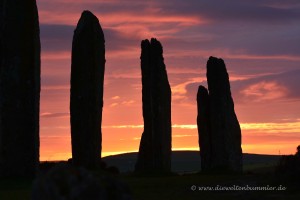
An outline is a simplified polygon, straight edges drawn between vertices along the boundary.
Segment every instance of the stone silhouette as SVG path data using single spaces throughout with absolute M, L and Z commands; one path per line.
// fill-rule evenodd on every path
M 137 162 L 135 168 L 135 172 L 143 172 L 147 171 L 160 172 L 167 172 L 171 171 L 171 91 L 164 62 L 163 53 L 163 49 L 161 43 L 152 37 L 151 42 L 147 40 L 142 41 L 141 46 L 141 60 L 142 82 L 142 97 L 143 107 L 144 129 L 141 140 L 140 145 Z
M 1 15 L 0 18 L 0 108 L 0 176 L 17 177 L 34 177 L 38 168 L 39 158 L 39 112 L 40 90 L 40 48 L 39 25 L 37 6 L 35 0 L 30 0 L 26 1 L 20 0 L 3 0 L 0 4 Z
M 201 167 L 203 171 L 207 170 L 211 168 L 211 150 L 212 144 L 210 131 L 210 127 L 209 110 L 210 110 L 209 103 L 209 97 L 207 89 L 203 86 L 199 86 L 197 96 L 197 101 L 198 113 L 197 120 L 199 139 L 199 145 L 201 148 L 200 154 L 201 156 Z
M 200 86 L 197 99 L 198 101 L 198 128 L 200 143 L 201 155 L 204 155 L 201 161 L 206 162 L 202 164 L 203 170 L 208 170 L 206 169 L 214 170 L 238 172 L 242 172 L 242 160 L 241 137 L 241 131 L 239 123 L 234 110 L 234 105 L 230 88 L 229 78 L 224 61 L 213 57 L 210 57 L 207 63 L 208 96 L 206 89 L 202 86 Z
M 102 138 L 101 127 L 102 119 L 103 97 L 103 88 L 105 65 L 105 44 L 104 35 L 98 19 L 89 11 L 84 11 L 82 14 L 80 19 L 74 32 L 72 48 L 71 82 L 70 112 L 71 118 L 72 157 L 74 164 L 87 167 L 95 167 L 98 161 L 101 157 L 101 146 Z

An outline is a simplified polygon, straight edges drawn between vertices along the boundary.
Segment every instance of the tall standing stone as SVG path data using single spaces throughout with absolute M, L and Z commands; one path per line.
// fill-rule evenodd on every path
M 70 112 L 71 118 L 72 157 L 74 164 L 87 167 L 95 167 L 97 162 L 101 157 L 101 146 L 102 138 L 101 127 L 102 119 L 103 97 L 103 89 L 105 65 L 105 43 L 103 31 L 96 16 L 94 16 L 90 11 L 84 11 L 81 16 L 74 33 L 72 49 L 71 82 Z
M 147 40 L 142 41 L 141 46 L 142 49 L 141 54 L 142 87 L 143 116 L 144 120 L 144 131 L 141 139 L 137 162 L 135 168 L 135 172 L 144 172 L 148 171 L 163 172 L 167 172 L 171 171 L 171 89 L 169 84 L 163 56 L 163 49 L 161 43 L 152 37 L 151 42 Z
M 210 160 L 206 161 L 207 163 L 201 166 L 210 166 L 210 169 L 214 170 L 238 172 L 242 172 L 242 160 L 241 137 L 241 131 L 239 123 L 234 110 L 234 105 L 230 88 L 229 78 L 224 61 L 221 59 L 210 57 L 207 63 L 207 77 L 209 94 L 208 95 L 208 103 L 206 102 L 207 96 L 206 92 L 198 93 L 198 109 L 202 107 L 205 108 L 209 103 L 208 122 L 198 122 L 199 138 L 204 138 L 204 142 L 200 142 L 200 147 L 201 151 L 206 151 L 200 154 L 210 155 Z M 207 147 L 207 138 L 211 141 L 210 153 Z M 202 116 L 201 111 L 198 110 L 198 116 Z M 203 123 L 208 123 L 204 127 Z M 204 170 L 209 169 L 204 167 Z M 204 114 L 205 117 L 208 114 Z M 210 137 L 206 137 L 207 134 Z
M 40 90 L 40 47 L 39 26 L 37 6 L 35 0 L 1 0 L 0 5 L 0 10 L 1 14 L 0 19 L 0 109 L 0 176 L 31 177 L 35 175 L 39 162 L 39 112 Z
M 203 86 L 199 86 L 197 96 L 197 106 L 198 110 L 197 123 L 198 129 L 199 141 L 201 160 L 201 168 L 203 171 L 208 170 L 211 168 L 211 149 L 212 147 L 210 123 L 209 114 L 210 107 L 209 106 L 209 97 L 207 89 Z

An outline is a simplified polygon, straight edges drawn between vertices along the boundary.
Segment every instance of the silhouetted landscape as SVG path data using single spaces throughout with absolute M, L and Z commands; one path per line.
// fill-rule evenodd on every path
M 201 164 L 201 159 L 198 151 L 174 151 L 172 155 L 171 165 L 173 174 L 155 174 L 151 173 L 142 175 L 133 173 L 137 157 L 137 153 L 129 153 L 104 157 L 101 165 L 91 171 L 87 171 L 82 168 L 74 168 L 65 161 L 61 162 L 41 162 L 40 167 L 41 178 L 33 182 L 33 190 L 36 196 L 32 199 L 43 199 L 40 195 L 48 193 L 45 187 L 63 189 L 68 193 L 60 194 L 64 196 L 72 193 L 73 188 L 78 188 L 75 190 L 81 192 L 81 195 L 90 195 L 95 199 L 102 199 L 106 190 L 113 192 L 109 198 L 116 199 L 158 199 L 193 199 L 204 198 L 217 199 L 221 196 L 225 199 L 240 199 L 238 198 L 251 199 L 261 198 L 268 199 L 299 199 L 299 167 L 297 172 L 294 170 L 300 165 L 292 167 L 287 165 L 281 165 L 282 160 L 282 156 L 270 155 L 243 154 L 244 172 L 238 175 L 204 173 L 200 172 Z M 32 181 L 24 179 L 2 179 L 0 182 L 0 195 L 1 199 L 31 199 L 31 189 Z M 242 187 L 281 187 L 286 188 L 279 190 L 262 190 L 228 191 L 223 188 L 235 186 L 234 185 Z M 224 189 L 219 191 L 199 191 L 198 187 L 203 188 L 218 187 Z M 54 200 L 56 194 L 52 192 L 47 194 Z M 99 190 L 98 182 L 107 186 Z M 282 173 L 292 173 L 294 177 L 289 176 Z M 68 179 L 79 180 L 81 181 L 68 182 Z M 193 185 L 197 186 L 197 190 L 192 189 Z M 288 172 L 284 168 L 289 167 Z
M 198 151 L 172 151 L 172 158 L 171 165 L 172 167 L 171 171 L 177 173 L 181 174 L 188 173 L 198 173 L 201 169 L 201 158 Z M 270 155 L 248 154 L 243 154 L 243 158 L 244 170 L 246 173 L 251 171 L 253 169 L 257 169 L 266 167 L 266 168 L 270 167 L 271 168 L 277 165 L 281 156 L 277 155 Z M 137 157 L 137 153 L 125 153 L 127 154 L 122 154 L 111 156 L 104 157 L 103 160 L 109 166 L 115 166 L 119 169 L 121 173 L 129 173 L 134 171 L 134 167 Z
M 141 41 L 140 52 L 140 70 L 140 86 L 143 120 L 143 131 L 140 138 L 134 138 L 140 141 L 139 152 L 102 157 L 103 139 L 102 124 L 103 118 L 106 59 L 106 45 L 112 41 L 104 40 L 107 36 L 103 30 L 97 17 L 90 11 L 84 10 L 79 19 L 73 35 L 70 75 L 69 102 L 70 129 L 72 157 L 62 161 L 40 161 L 40 123 L 41 53 L 38 10 L 35 0 L 27 2 L 22 0 L 10 1 L 3 0 L 0 5 L 1 14 L 0 59 L 0 199 L 45 200 L 67 199 L 72 200 L 86 200 L 108 199 L 112 200 L 183 199 L 264 199 L 300 199 L 300 146 L 296 147 L 294 155 L 273 155 L 244 153 L 242 149 L 242 131 L 235 109 L 228 70 L 223 59 L 211 56 L 208 59 L 205 68 L 207 88 L 203 85 L 197 85 L 198 91 L 194 102 L 197 106 L 197 115 L 194 119 L 197 123 L 199 151 L 172 151 L 172 89 L 169 82 L 168 65 L 165 61 L 163 44 L 155 37 Z

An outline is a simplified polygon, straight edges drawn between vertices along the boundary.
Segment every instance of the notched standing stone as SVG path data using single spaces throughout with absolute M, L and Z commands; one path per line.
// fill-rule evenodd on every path
M 197 106 L 198 110 L 197 123 L 198 129 L 199 143 L 201 159 L 201 167 L 202 171 L 210 170 L 211 166 L 211 149 L 212 145 L 211 136 L 210 126 L 209 111 L 210 110 L 209 103 L 209 97 L 207 89 L 203 86 L 199 86 L 197 94 Z
M 210 112 L 210 121 L 212 144 L 212 168 L 221 169 L 238 172 L 242 172 L 242 160 L 241 137 L 241 131 L 239 123 L 234 110 L 234 103 L 231 94 L 229 78 L 224 61 L 220 59 L 214 57 L 210 57 L 207 63 L 207 77 L 209 94 Z
M 242 172 L 242 160 L 241 137 L 241 131 L 239 123 L 234 110 L 234 103 L 231 94 L 229 78 L 224 61 L 214 57 L 210 57 L 207 63 L 207 78 L 209 95 L 204 87 L 199 88 L 197 102 L 198 100 L 198 128 L 201 153 L 201 161 L 206 163 L 201 164 L 203 170 L 216 170 L 222 172 Z M 211 148 L 208 148 L 209 144 Z
M 36 173 L 39 162 L 39 112 L 40 90 L 40 47 L 39 26 L 37 6 L 35 0 L 2 0 L 0 3 L 0 64 L 0 176 L 29 177 L 33 177 Z
M 102 119 L 103 97 L 103 88 L 105 65 L 105 44 L 104 35 L 98 19 L 89 11 L 84 11 L 81 16 L 74 33 L 72 48 L 71 84 L 70 110 L 71 118 L 72 157 L 74 164 L 87 167 L 95 167 L 98 161 L 101 157 L 101 146 L 102 138 L 101 127 Z
M 163 172 L 167 172 L 171 171 L 171 89 L 168 80 L 166 69 L 164 62 L 162 46 L 160 42 L 152 38 L 150 43 L 149 40 L 142 41 L 141 46 L 142 50 L 141 55 L 142 86 L 143 115 L 144 121 L 144 131 L 141 139 L 137 162 L 135 168 L 135 172 L 144 172 L 148 171 Z

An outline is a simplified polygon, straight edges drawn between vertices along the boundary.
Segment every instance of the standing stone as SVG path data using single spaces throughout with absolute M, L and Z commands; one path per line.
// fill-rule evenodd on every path
M 209 94 L 210 112 L 210 125 L 211 129 L 212 149 L 212 168 L 219 168 L 231 171 L 242 172 L 242 160 L 241 137 L 241 131 L 239 123 L 234 110 L 234 103 L 231 94 L 229 79 L 225 64 L 223 60 L 212 57 L 210 57 L 207 63 L 207 77 Z
M 137 162 L 135 168 L 136 172 L 154 171 L 157 172 L 167 172 L 171 171 L 171 89 L 169 84 L 163 56 L 163 49 L 161 43 L 155 39 L 152 38 L 150 43 L 149 40 L 142 41 L 141 46 L 142 50 L 141 55 L 142 86 L 143 115 L 144 121 L 144 131 L 141 139 Z
M 71 82 L 70 112 L 71 116 L 72 155 L 74 164 L 86 167 L 95 167 L 98 161 L 101 157 L 101 146 L 102 138 L 101 127 L 102 119 L 103 97 L 103 88 L 105 65 L 105 43 L 103 31 L 96 16 L 95 16 L 89 11 L 84 11 L 81 16 L 74 33 L 72 49 Z
M 207 63 L 207 77 L 209 94 L 207 99 L 206 91 L 205 93 L 203 88 L 198 94 L 198 110 L 199 121 L 198 122 L 198 127 L 200 140 L 203 139 L 200 143 L 201 155 L 207 155 L 201 160 L 209 163 L 202 164 L 204 170 L 209 169 L 208 166 L 213 170 L 237 172 L 242 172 L 242 160 L 241 137 L 241 131 L 239 123 L 234 110 L 234 104 L 231 95 L 229 79 L 225 64 L 223 60 L 218 58 L 210 57 Z M 201 122 L 200 117 L 209 115 L 208 121 Z M 204 109 L 209 107 L 208 113 L 204 113 Z M 211 159 L 206 160 L 208 154 Z M 211 143 L 210 149 L 206 146 Z
M 197 96 L 197 104 L 198 112 L 197 121 L 198 129 L 199 141 L 201 160 L 201 168 L 203 171 L 208 170 L 211 168 L 211 147 L 212 147 L 210 123 L 209 114 L 210 107 L 209 106 L 209 97 L 207 89 L 203 86 L 199 86 Z
M 0 176 L 15 177 L 34 177 L 39 163 L 39 112 L 40 90 L 40 47 L 39 26 L 37 6 L 35 0 L 1 0 L 0 5 L 0 66 Z

